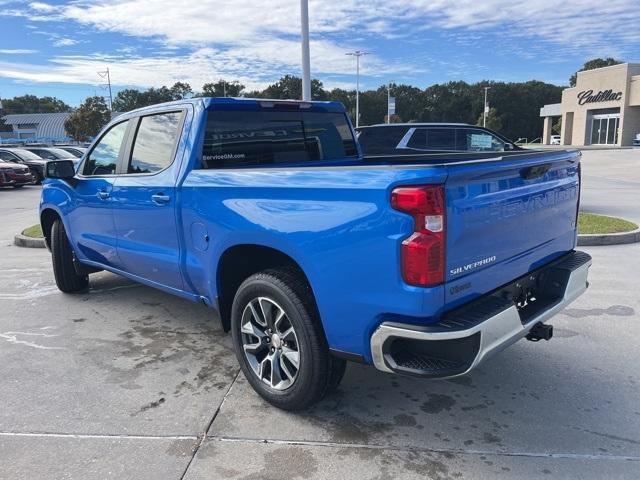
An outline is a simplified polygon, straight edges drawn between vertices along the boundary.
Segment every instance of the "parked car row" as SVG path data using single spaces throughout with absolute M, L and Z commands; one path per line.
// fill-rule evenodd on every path
M 0 147 L 0 164 L 2 167 L 2 174 L 0 177 L 0 186 L 9 186 L 20 187 L 26 184 L 33 183 L 40 184 L 44 178 L 44 172 L 45 166 L 48 161 L 67 160 L 72 160 L 76 163 L 84 152 L 85 148 L 69 146 L 52 147 L 32 146 L 23 146 L 19 147 Z M 25 170 L 30 175 L 25 175 Z

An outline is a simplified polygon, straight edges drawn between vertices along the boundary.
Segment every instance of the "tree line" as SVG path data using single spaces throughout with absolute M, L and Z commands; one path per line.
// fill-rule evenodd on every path
M 388 91 L 396 100 L 396 113 L 390 120 L 394 122 L 457 122 L 481 125 L 483 117 L 485 87 L 489 87 L 488 100 L 490 107 L 487 119 L 487 126 L 514 140 L 521 138 L 534 139 L 542 134 L 542 120 L 539 115 L 539 109 L 546 104 L 560 102 L 563 87 L 533 80 L 525 82 L 508 82 L 482 81 L 474 83 L 455 81 L 432 85 L 424 89 L 404 84 L 382 85 L 376 89 L 360 91 L 360 125 L 368 125 L 386 121 Z M 174 85 L 142 90 L 130 88 L 120 90 L 113 99 L 111 110 L 115 112 L 125 112 L 148 105 L 194 97 L 239 97 L 285 99 L 301 99 L 302 87 L 301 78 L 291 75 L 286 75 L 264 89 L 251 91 L 237 81 L 220 80 L 204 84 L 199 91 L 194 91 L 189 84 L 177 81 Z M 72 113 L 64 126 L 74 139 L 85 140 L 94 136 L 111 119 L 111 112 L 103 97 L 90 97 Z M 3 101 L 3 114 L 36 111 L 70 111 L 70 107 L 56 98 L 43 97 L 38 101 L 38 97 L 27 95 Z M 321 81 L 314 79 L 312 83 L 312 100 L 332 100 L 342 102 L 355 124 L 355 90 L 335 88 L 330 90 L 326 89 Z M 589 60 L 580 70 L 586 70 L 619 63 L 615 58 Z M 575 85 L 575 74 L 570 77 L 570 83 Z

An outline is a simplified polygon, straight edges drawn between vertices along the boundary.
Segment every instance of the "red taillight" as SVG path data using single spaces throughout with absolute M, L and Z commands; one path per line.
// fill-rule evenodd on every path
M 391 204 L 394 209 L 410 214 L 414 219 L 414 233 L 402 242 L 401 253 L 402 272 L 405 282 L 412 285 L 424 287 L 437 285 L 444 282 L 445 244 L 445 199 L 443 186 L 437 185 L 430 186 L 408 187 L 397 188 L 392 191 Z

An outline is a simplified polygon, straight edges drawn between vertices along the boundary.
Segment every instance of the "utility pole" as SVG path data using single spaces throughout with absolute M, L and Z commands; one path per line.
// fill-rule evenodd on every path
M 311 86 L 310 63 L 309 31 L 308 0 L 300 0 L 301 10 L 301 34 L 302 40 L 301 44 L 302 52 L 302 101 L 311 101 Z
M 484 101 L 483 120 L 483 127 L 486 127 L 486 122 L 488 111 L 487 94 L 488 90 L 492 87 L 484 87 Z
M 109 68 L 107 66 L 106 71 L 101 72 L 97 72 L 99 76 L 107 81 L 107 85 L 109 93 L 109 109 L 112 113 L 113 109 L 112 104 L 112 93 Z M 103 87 L 104 89 L 104 84 Z
M 356 129 L 359 125 L 359 69 L 360 57 L 368 54 L 369 52 L 362 51 L 356 50 L 357 51 L 345 53 L 347 55 L 356 57 Z

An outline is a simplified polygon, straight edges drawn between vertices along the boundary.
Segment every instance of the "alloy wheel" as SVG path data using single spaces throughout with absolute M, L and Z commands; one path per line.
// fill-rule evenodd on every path
M 243 312 L 241 322 L 241 339 L 245 356 L 253 371 L 259 379 L 275 390 L 285 390 L 292 386 L 298 375 L 300 364 L 300 356 L 298 339 L 294 328 L 284 309 L 273 300 L 266 297 L 258 297 L 251 300 L 246 306 Z

